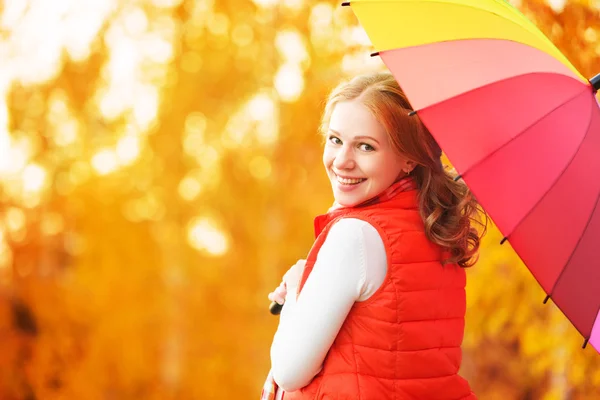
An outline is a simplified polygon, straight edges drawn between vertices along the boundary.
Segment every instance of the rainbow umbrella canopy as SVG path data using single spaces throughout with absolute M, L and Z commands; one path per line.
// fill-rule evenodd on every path
M 381 58 L 405 92 L 416 114 L 429 129 L 459 173 L 503 234 L 549 296 L 584 337 L 584 348 L 589 342 L 600 351 L 600 258 L 597 252 L 600 242 L 600 110 L 595 94 L 600 87 L 600 74 L 588 81 L 543 34 L 519 11 L 503 0 L 356 0 L 342 5 L 350 5 Z

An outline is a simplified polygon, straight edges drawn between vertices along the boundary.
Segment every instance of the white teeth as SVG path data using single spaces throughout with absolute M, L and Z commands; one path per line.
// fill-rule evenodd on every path
M 348 185 L 360 183 L 366 179 L 354 179 L 342 178 L 338 176 L 336 176 L 338 182 L 342 184 Z

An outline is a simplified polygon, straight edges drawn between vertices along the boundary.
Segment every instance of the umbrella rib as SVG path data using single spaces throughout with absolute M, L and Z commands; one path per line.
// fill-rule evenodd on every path
M 587 88 L 591 85 L 589 82 L 584 82 L 572 76 L 563 73 L 551 72 L 529 72 L 526 73 L 510 76 L 491 82 L 485 84 L 460 93 L 451 97 L 444 99 L 428 105 L 420 109 L 414 111 L 421 111 L 425 110 L 430 109 L 436 106 L 444 103 L 464 96 L 469 95 L 480 90 L 486 89 L 492 86 L 509 80 L 531 75 L 545 74 L 550 75 L 557 75 L 557 76 L 571 79 L 583 85 Z M 583 92 L 583 91 L 564 102 L 566 103 L 572 100 Z M 529 47 L 532 47 L 519 42 L 514 43 L 519 43 Z M 471 39 L 462 39 L 465 40 L 473 40 Z M 539 51 L 539 49 L 535 48 L 534 49 Z
M 565 264 L 565 268 L 563 268 L 546 299 L 551 297 L 555 288 L 562 277 L 567 268 L 566 267 L 569 263 L 574 255 L 582 240 L 586 232 L 589 227 L 592 218 L 597 209 L 600 202 L 600 190 L 598 193 L 596 202 L 584 229 L 575 246 L 571 254 Z M 586 347 L 591 335 L 591 330 L 588 336 L 580 330 L 576 325 L 575 327 L 584 338 L 584 343 L 582 347 L 584 348 Z M 563 311 L 561 306 L 555 302 L 555 303 L 562 313 L 566 316 L 566 313 Z M 596 317 L 600 312 L 600 303 L 595 313 Z M 589 131 L 589 125 L 588 128 Z
M 565 172 L 570 166 L 580 151 L 583 143 L 587 137 L 591 123 L 592 119 L 590 118 L 585 135 L 582 139 L 573 155 L 567 164 L 556 178 L 549 187 L 548 189 L 529 210 L 517 223 L 511 232 L 506 235 L 507 239 L 518 227 L 531 213 L 541 202 L 547 195 L 551 190 L 559 179 L 563 176 Z M 576 96 L 570 99 L 566 102 L 555 108 L 523 131 L 524 132 L 542 120 L 543 118 L 562 106 L 568 103 L 583 93 L 583 91 Z M 518 138 L 521 135 L 517 135 Z
M 548 296 L 551 296 L 567 268 L 565 267 L 569 264 L 581 243 L 582 240 L 585 235 L 585 233 L 588 229 L 592 219 L 597 209 L 600 202 L 600 189 L 593 209 L 587 221 L 584 229 L 565 264 L 565 266 L 557 278 Z M 588 130 L 582 142 L 582 144 L 588 134 L 592 119 L 590 117 L 590 124 L 588 124 Z M 581 143 L 576 153 L 576 155 L 581 147 Z M 600 305 L 597 313 L 600 312 Z M 564 174 L 564 170 L 563 172 L 558 178 Z

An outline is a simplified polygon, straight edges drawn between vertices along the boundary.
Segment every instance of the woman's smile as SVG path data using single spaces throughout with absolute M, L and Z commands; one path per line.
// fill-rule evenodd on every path
M 336 182 L 332 182 L 336 188 L 338 190 L 346 193 L 351 192 L 363 185 L 361 184 L 367 180 L 364 178 L 355 178 L 343 177 L 338 175 L 332 170 L 333 179 Z

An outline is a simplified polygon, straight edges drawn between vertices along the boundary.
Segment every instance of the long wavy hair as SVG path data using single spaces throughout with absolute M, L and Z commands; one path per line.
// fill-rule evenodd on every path
M 408 116 L 412 108 L 405 94 L 390 73 L 373 73 L 358 76 L 347 82 L 343 82 L 331 92 L 324 110 L 321 127 L 322 134 L 326 134 L 331 114 L 337 103 L 359 99 L 385 128 L 392 146 L 397 153 L 415 163 L 415 167 L 410 173 L 417 185 L 419 192 L 419 210 L 425 226 L 425 232 L 429 240 L 439 245 L 449 256 L 442 262 L 457 264 L 461 267 L 470 267 L 476 263 L 481 239 L 486 232 L 488 217 L 464 182 L 460 180 L 455 181 L 455 173 L 444 168 L 441 160 L 442 150 L 417 115 Z

